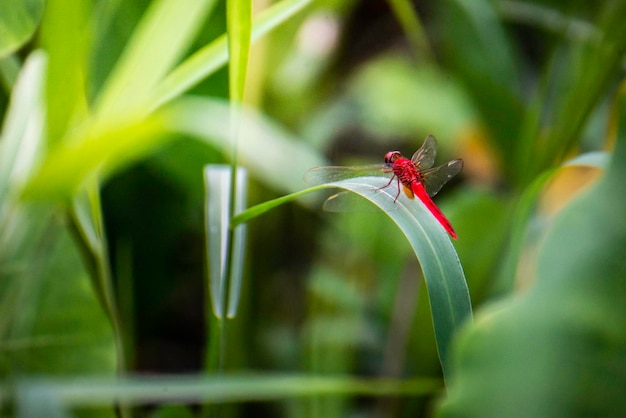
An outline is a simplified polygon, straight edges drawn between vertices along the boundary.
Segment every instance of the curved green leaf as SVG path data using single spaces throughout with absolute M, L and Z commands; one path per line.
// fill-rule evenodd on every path
M 411 245 L 421 265 L 428 291 L 439 355 L 445 377 L 449 374 L 448 352 L 451 339 L 463 322 L 472 316 L 470 297 L 463 270 L 453 245 L 445 231 L 423 204 L 416 199 L 410 199 L 402 194 L 395 202 L 395 189 L 381 188 L 388 183 L 388 179 L 383 177 L 360 177 L 318 186 L 253 207 L 233 218 L 231 226 L 235 225 L 287 201 L 301 196 L 306 193 L 324 188 L 339 187 L 356 193 L 378 206 L 396 223 Z

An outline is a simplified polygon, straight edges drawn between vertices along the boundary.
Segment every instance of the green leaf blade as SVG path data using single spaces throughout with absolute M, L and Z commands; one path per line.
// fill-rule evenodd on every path
M 381 177 L 363 177 L 329 184 L 355 192 L 384 210 L 387 216 L 391 218 L 408 240 L 420 263 L 428 290 L 439 355 L 445 377 L 449 374 L 448 352 L 452 337 L 464 321 L 472 316 L 470 297 L 463 270 L 453 245 L 445 231 L 424 205 L 401 194 L 395 202 L 395 190 L 381 189 L 388 183 L 388 179 Z
M 407 238 L 420 262 L 428 290 L 439 355 L 445 378 L 451 375 L 448 354 L 451 341 L 462 324 L 472 316 L 471 301 L 463 270 L 455 249 L 446 232 L 422 203 L 402 195 L 395 201 L 395 192 L 381 187 L 388 183 L 388 179 L 383 177 L 360 177 L 317 186 L 253 207 L 233 218 L 231 227 L 259 215 L 276 206 L 322 188 L 340 188 L 354 192 L 378 206 L 393 220 Z

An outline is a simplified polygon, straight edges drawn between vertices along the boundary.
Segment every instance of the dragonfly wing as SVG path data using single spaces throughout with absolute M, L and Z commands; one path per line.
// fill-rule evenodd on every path
M 463 160 L 459 159 L 455 159 L 447 163 L 422 172 L 424 186 L 429 196 L 435 196 L 448 181 L 460 172 L 463 166 Z
M 389 177 L 390 169 L 384 165 L 380 164 L 373 165 L 352 167 L 346 166 L 335 166 L 319 167 L 308 170 L 304 176 L 306 182 L 313 185 L 318 185 L 343 180 L 353 178 L 368 176 L 380 176 Z
M 423 170 L 431 168 L 433 166 L 437 152 L 437 143 L 436 138 L 432 135 L 428 135 L 423 144 L 413 155 L 411 159 L 412 161 L 419 169 Z

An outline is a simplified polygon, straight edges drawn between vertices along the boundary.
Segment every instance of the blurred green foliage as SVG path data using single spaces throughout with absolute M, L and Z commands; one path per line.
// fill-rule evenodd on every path
M 0 145 L 0 405 L 3 416 L 35 416 L 45 410 L 56 416 L 149 416 L 369 416 L 618 416 L 625 407 L 621 390 L 626 382 L 624 192 L 626 153 L 626 115 L 622 83 L 626 45 L 626 4 L 620 0 L 590 2 L 550 0 L 449 0 L 437 2 L 322 0 L 283 0 L 273 3 L 239 1 L 193 0 L 113 1 L 96 0 L 0 1 L 0 108 L 2 115 Z M 377 162 L 391 148 L 410 154 L 430 132 L 439 138 L 440 162 L 463 157 L 466 169 L 436 199 L 457 230 L 456 248 L 471 294 L 476 319 L 467 322 L 453 347 L 445 394 L 428 294 L 420 268 L 405 238 L 418 235 L 377 213 L 323 214 L 313 195 L 248 218 L 248 240 L 240 307 L 237 318 L 220 322 L 213 317 L 207 293 L 203 166 L 224 163 L 246 166 L 250 176 L 248 200 L 252 206 L 305 188 L 302 176 L 309 167 L 333 163 L 350 165 Z M 609 167 L 592 187 L 580 184 L 603 169 L 589 158 L 565 164 L 570 158 L 600 149 L 611 152 Z M 106 380 L 115 375 L 176 373 L 172 379 L 132 380 L 117 388 Z M 286 382 L 271 373 L 231 378 L 230 372 L 263 371 L 297 375 Z M 200 408 L 202 387 L 212 402 L 229 401 L 218 409 Z M 200 372 L 209 379 L 190 383 L 183 374 Z M 232 98 L 247 105 L 233 119 Z M 76 388 L 71 381 L 87 375 L 95 378 Z M 181 397 L 157 398 L 169 388 Z M 424 266 L 439 260 L 439 251 Z

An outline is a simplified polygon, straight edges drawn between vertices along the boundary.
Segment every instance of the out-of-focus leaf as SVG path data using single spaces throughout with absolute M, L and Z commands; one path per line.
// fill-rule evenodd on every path
M 443 76 L 436 68 L 424 65 L 416 68 L 413 63 L 400 57 L 386 56 L 385 58 L 369 63 L 351 83 L 349 103 L 357 103 L 359 123 L 381 137 L 399 136 L 412 137 L 420 136 L 424 133 L 436 132 L 438 138 L 451 138 L 458 134 L 460 130 L 471 124 L 475 118 L 469 99 L 460 86 L 448 77 Z M 340 123 L 354 123 L 355 121 L 345 121 L 345 115 Z
M 555 83 L 559 90 L 556 96 L 554 123 L 551 130 L 541 147 L 539 155 L 531 155 L 527 157 L 535 161 L 536 170 L 540 171 L 565 158 L 578 143 L 579 135 L 591 113 L 597 106 L 608 86 L 622 75 L 623 58 L 626 53 L 626 27 L 623 23 L 626 18 L 626 3 L 621 1 L 609 1 L 601 4 L 596 22 L 599 32 L 589 39 L 575 46 L 568 57 L 568 62 L 563 72 L 554 74 Z M 589 63 L 603 63 L 600 65 L 589 65 Z
M 167 78 L 157 86 L 150 101 L 150 106 L 157 107 L 177 96 L 197 83 L 203 78 L 209 75 L 228 62 L 227 37 L 223 35 L 205 47 L 195 53 L 169 74 Z M 302 10 L 311 3 L 311 0 L 282 0 L 261 13 L 253 22 L 251 37 L 252 42 L 261 37 Z
M 470 94 L 476 107 L 480 113 L 503 161 L 515 161 L 514 146 L 523 119 L 524 109 L 521 101 L 519 67 L 514 47 L 509 41 L 506 33 L 491 3 L 487 0 L 446 0 L 440 6 L 440 31 L 442 35 L 442 44 L 446 58 L 456 72 Z M 506 170 L 513 170 L 512 164 L 508 163 L 502 167 Z
M 84 118 L 87 110 L 87 92 L 88 80 L 86 80 L 87 62 L 87 56 L 91 39 L 88 26 L 84 23 L 89 21 L 90 15 L 89 3 L 81 0 L 52 0 L 47 2 L 46 9 L 39 38 L 41 46 L 48 54 L 49 62 L 46 80 L 47 122 L 47 142 L 52 145 L 60 140 L 70 125 Z
M 255 374 L 251 373 L 204 377 L 188 376 L 112 379 L 76 378 L 71 380 L 55 379 L 43 379 L 23 381 L 19 388 L 23 391 L 47 390 L 51 397 L 65 405 L 80 406 L 94 406 L 122 402 L 137 405 L 159 402 L 229 402 L 270 400 L 319 395 L 363 395 L 372 396 L 395 395 L 416 395 L 429 394 L 441 388 L 440 379 L 411 379 L 404 380 L 382 379 L 357 379 L 344 377 L 324 376 Z
M 0 0 L 0 59 L 19 49 L 23 45 L 30 39 L 36 30 L 44 10 L 44 0 Z
M 70 196 L 89 180 L 98 175 L 105 176 L 116 170 L 122 169 L 137 159 L 145 156 L 168 141 L 181 138 L 167 133 L 180 133 L 192 135 L 221 150 L 227 157 L 231 153 L 231 134 L 229 125 L 230 109 L 227 102 L 198 98 L 185 98 L 155 113 L 149 117 L 133 125 L 118 125 L 114 130 L 100 132 L 98 136 L 84 138 L 79 144 L 69 141 L 59 146 L 50 153 L 39 170 L 26 186 L 25 195 L 32 198 L 45 199 L 64 199 Z M 325 161 L 313 150 L 259 114 L 249 110 L 242 109 L 239 115 L 240 120 L 238 153 L 239 159 L 255 176 L 275 188 L 285 191 L 300 190 L 303 184 L 302 174 L 308 167 L 324 165 Z
M 251 41 L 251 21 L 252 15 L 251 4 L 251 0 L 227 0 L 227 20 L 229 55 L 229 97 L 235 104 L 239 104 L 243 100 Z
M 536 285 L 521 298 L 503 301 L 479 314 L 475 322 L 467 328 L 458 341 L 454 357 L 455 370 L 446 399 L 439 410 L 441 416 L 521 417 L 532 416 L 620 416 L 626 408 L 626 402 L 621 389 L 626 382 L 626 335 L 624 328 L 626 289 L 626 220 L 623 209 L 626 205 L 626 195 L 623 190 L 626 179 L 626 100 L 621 98 L 619 139 L 610 166 L 602 179 L 562 211 L 540 249 Z
M 561 168 L 550 170 L 537 177 L 533 183 L 526 189 L 517 203 L 513 216 L 513 227 L 510 238 L 505 251 L 499 274 L 493 289 L 493 295 L 506 294 L 512 291 L 516 276 L 517 269 L 520 262 L 520 258 L 527 236 L 528 225 L 532 212 L 536 205 L 539 195 L 549 181 L 555 177 L 560 171 L 569 167 L 582 166 L 590 166 L 602 169 L 606 167 L 608 159 L 608 154 L 600 152 L 592 152 L 577 157 L 564 163 Z
M 507 225 L 510 220 L 509 208 L 511 204 L 507 199 L 484 190 L 472 188 L 455 193 L 446 200 L 440 208 L 454 221 L 454 225 L 459 237 L 455 245 L 463 266 L 474 305 L 480 302 L 491 288 L 493 276 L 499 265 L 499 260 L 508 235 Z
M 145 107 L 147 96 L 162 79 L 179 57 L 183 55 L 205 16 L 215 2 L 211 0 L 157 0 L 151 4 L 107 82 L 102 90 L 96 106 L 98 117 L 110 122 L 116 118 L 125 118 L 138 112 L 147 111 Z
M 20 304 L 11 315 L 13 321 L 8 333 L 3 336 L 0 345 L 2 374 L 15 373 L 81 374 L 88 373 L 113 374 L 116 369 L 116 352 L 110 324 L 90 287 L 89 278 L 81 265 L 81 260 L 68 234 L 53 220 L 45 235 L 31 237 L 39 240 L 39 247 L 34 259 L 14 260 L 15 265 L 23 264 L 17 274 L 23 278 Z M 2 274 L 6 279 L 8 273 L 3 270 Z M 3 286 L 2 291 L 8 290 Z
M 250 109 L 242 108 L 239 112 L 239 132 L 237 153 L 240 164 L 245 166 L 254 176 L 281 191 L 293 192 L 301 189 L 304 184 L 302 174 L 310 167 L 325 165 L 325 161 L 311 148 L 277 125 Z M 168 129 L 197 137 L 220 149 L 227 158 L 230 154 L 232 141 L 230 127 L 228 123 L 231 116 L 230 108 L 227 102 L 202 98 L 186 98 L 175 103 L 164 112 L 164 120 Z
M 396 17 L 403 28 L 407 37 L 412 44 L 416 52 L 430 55 L 430 50 L 429 45 L 420 20 L 410 1 L 406 0 L 388 0 L 389 3 Z
M 115 126 L 108 130 L 102 130 L 93 136 L 85 136 L 80 142 L 68 141 L 59 145 L 49 153 L 42 165 L 26 186 L 24 193 L 25 198 L 48 199 L 67 199 L 85 185 L 88 180 L 93 180 L 98 174 L 106 176 L 116 169 L 120 169 L 151 152 L 165 140 L 163 126 L 156 115 L 132 124 Z
M 47 61 L 45 54 L 41 52 L 35 52 L 26 61 L 20 74 L 11 98 L 0 140 L 0 207 L 7 204 L 31 174 L 34 168 L 41 158 L 44 144 L 43 135 L 45 113 L 43 100 L 44 92 L 44 79 Z
M 20 70 L 20 62 L 14 55 L 10 55 L 0 59 L 0 84 L 8 93 L 12 90 Z

